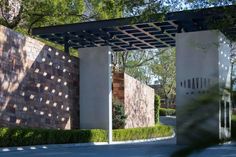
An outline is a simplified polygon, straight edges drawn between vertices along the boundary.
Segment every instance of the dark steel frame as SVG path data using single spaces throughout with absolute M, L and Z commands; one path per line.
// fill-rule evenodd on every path
M 236 37 L 236 5 L 231 6 L 210 8 L 169 13 L 164 15 L 164 20 L 160 20 L 163 14 L 154 15 L 148 19 L 144 19 L 141 17 L 133 17 L 116 19 L 72 24 L 61 25 L 37 28 L 32 29 L 32 34 L 53 42 L 64 45 L 65 52 L 69 54 L 69 48 L 71 47 L 76 49 L 81 48 L 88 47 L 111 46 L 113 51 L 120 51 L 137 50 L 158 48 L 171 47 L 175 47 L 175 37 L 176 33 L 186 32 L 190 32 L 213 29 L 219 29 L 227 36 L 232 37 Z M 220 22 L 223 19 L 227 19 L 229 16 L 232 21 L 230 27 L 226 28 L 218 28 L 213 25 Z

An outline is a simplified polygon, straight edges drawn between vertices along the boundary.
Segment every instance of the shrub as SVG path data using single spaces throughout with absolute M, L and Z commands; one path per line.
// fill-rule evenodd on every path
M 174 109 L 164 108 L 160 108 L 159 112 L 160 116 L 161 116 L 173 115 L 171 116 L 176 115 L 176 110 Z
M 121 129 L 113 130 L 113 140 L 116 141 L 132 140 L 143 139 L 147 139 L 151 138 L 162 137 L 169 136 L 173 134 L 173 131 L 171 127 L 170 126 L 162 125 L 157 125 L 153 127 L 136 128 L 126 129 Z
M 107 131 L 103 130 L 96 129 L 90 130 L 64 130 L 44 129 L 40 129 L 18 128 L 0 128 L 0 147 L 19 146 L 33 145 L 52 144 L 78 143 L 97 142 L 104 142 L 108 141 L 107 136 Z M 170 126 L 162 125 L 158 125 L 153 127 L 138 128 L 128 129 L 121 129 L 113 130 L 113 140 L 115 141 L 130 140 L 143 139 L 161 137 L 168 136 L 172 135 L 173 131 Z
M 113 98 L 112 111 L 112 117 L 113 129 L 121 129 L 125 127 L 125 122 L 127 118 L 126 114 L 125 116 L 124 104 L 117 99 L 115 98 Z
M 160 105 L 161 105 L 160 96 L 156 95 L 155 94 L 155 99 L 154 106 L 155 104 L 154 109 L 155 119 L 155 123 L 159 123 L 160 121 L 159 115 L 160 117 L 159 113 Z
M 236 139 L 236 115 L 234 115 L 236 114 L 232 115 L 232 119 L 231 124 L 232 124 L 231 129 L 232 137 L 235 141 Z
M 56 144 L 71 143 L 75 143 L 96 142 L 100 142 L 107 141 L 107 132 L 104 130 L 95 129 L 93 130 L 65 130 L 43 129 L 39 129 L 19 128 L 0 128 L 0 147 L 17 146 L 35 145 L 46 144 Z

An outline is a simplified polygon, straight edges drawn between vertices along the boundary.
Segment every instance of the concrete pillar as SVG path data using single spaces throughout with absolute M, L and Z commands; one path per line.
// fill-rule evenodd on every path
M 105 47 L 87 48 L 83 48 L 78 50 L 80 55 L 80 110 L 80 129 L 102 129 L 109 130 L 109 142 L 113 141 L 112 140 L 112 90 L 111 85 L 112 81 L 111 68 L 111 54 L 110 47 L 104 46 Z
M 177 95 L 176 99 L 177 111 L 177 144 L 188 144 L 194 142 L 202 142 L 209 137 L 214 137 L 222 139 L 229 138 L 231 125 L 230 123 L 231 103 L 229 91 L 225 88 L 230 88 L 230 49 L 229 42 L 221 32 L 213 30 L 211 31 L 204 31 L 185 33 L 177 34 L 176 39 L 176 89 Z

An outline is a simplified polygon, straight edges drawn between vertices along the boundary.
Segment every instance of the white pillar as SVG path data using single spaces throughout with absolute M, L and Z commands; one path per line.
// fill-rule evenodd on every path
M 109 131 L 108 137 L 109 143 L 113 142 L 112 141 L 112 89 L 111 85 L 112 81 L 111 66 L 111 51 L 109 46 L 103 46 L 105 47 L 85 48 L 79 49 L 80 65 L 80 129 L 104 129 Z
M 177 34 L 176 39 L 176 89 L 177 95 L 176 99 L 177 111 L 177 144 L 187 144 L 195 141 L 196 140 L 203 140 L 209 135 L 214 135 L 219 138 L 226 138 L 230 137 L 230 108 L 231 102 L 229 98 L 229 93 L 223 88 L 229 88 L 230 82 L 230 49 L 229 42 L 221 32 L 214 30 L 210 31 L 203 31 Z M 212 87 L 216 87 L 217 94 L 222 95 L 218 99 L 211 102 L 212 105 L 200 104 L 198 100 L 213 92 Z M 189 106 L 195 104 L 199 105 L 197 109 L 186 111 Z M 204 135 L 204 131 L 210 132 L 208 135 Z M 205 118 L 205 121 L 197 121 Z

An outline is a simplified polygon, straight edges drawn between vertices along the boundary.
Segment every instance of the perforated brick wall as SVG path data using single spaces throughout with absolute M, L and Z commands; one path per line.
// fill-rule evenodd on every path
M 0 25 L 0 126 L 20 126 L 42 128 L 51 128 L 64 129 L 79 128 L 79 68 L 79 59 L 67 55 L 34 39 L 20 35 Z

